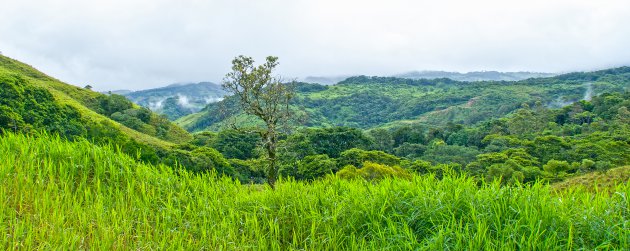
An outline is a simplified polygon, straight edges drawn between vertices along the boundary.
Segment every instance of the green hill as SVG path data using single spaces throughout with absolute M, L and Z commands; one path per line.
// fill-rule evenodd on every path
M 100 129 L 120 133 L 138 142 L 156 146 L 165 147 L 177 143 L 185 142 L 191 139 L 190 135 L 164 118 L 147 110 L 137 106 L 119 95 L 106 95 L 86 89 L 66 84 L 16 60 L 0 55 L 0 89 L 2 98 L 1 103 L 4 115 L 11 114 L 11 120 L 14 130 L 21 130 L 42 129 L 68 136 L 87 136 L 91 133 L 97 134 Z M 64 119 L 74 121 L 67 125 L 63 123 Z M 11 128 L 5 124 L 3 128 Z
M 199 173 L 213 170 L 237 178 L 242 177 L 219 152 L 209 147 L 198 147 L 188 143 L 193 139 L 191 134 L 174 124 L 164 117 L 132 103 L 123 96 L 114 94 L 108 95 L 66 84 L 46 75 L 23 63 L 0 55 L 0 134 L 10 132 L 36 135 L 40 132 L 55 134 L 70 140 L 81 140 L 86 139 L 98 145 L 113 145 L 134 158 L 148 163 L 163 164 L 176 168 L 182 168 Z
M 420 79 L 416 80 L 390 77 L 370 77 L 362 76 L 349 78 L 335 85 L 325 86 L 314 84 L 298 83 L 295 87 L 297 94 L 293 106 L 306 120 L 304 126 L 311 127 L 349 126 L 363 129 L 412 123 L 421 123 L 429 125 L 445 125 L 450 122 L 469 125 L 501 117 L 519 108 L 524 102 L 532 106 L 537 102 L 550 107 L 560 107 L 591 96 L 607 92 L 622 92 L 630 88 L 630 67 L 624 67 L 594 72 L 568 74 L 547 78 L 530 79 L 518 81 L 495 81 L 461 82 L 448 79 Z M 236 101 L 232 96 L 218 103 L 210 104 L 200 112 L 179 119 L 175 122 L 190 132 L 221 129 L 226 118 L 236 117 L 243 121 L 247 121 L 238 108 Z
M 257 250 L 577 250 L 628 250 L 630 241 L 628 233 L 628 202 L 624 194 L 630 194 L 628 183 L 618 186 L 613 194 L 591 194 L 581 190 L 553 196 L 548 186 L 538 183 L 528 186 L 501 187 L 497 183 L 477 184 L 473 179 L 447 173 L 439 181 L 434 175 L 414 176 L 409 180 L 386 179 L 379 182 L 356 180 L 349 181 L 331 177 L 309 183 L 283 180 L 279 182 L 276 190 L 258 186 L 246 185 L 210 174 L 197 175 L 165 167 L 142 164 L 109 146 L 98 147 L 85 140 L 71 142 L 49 135 L 30 136 L 6 133 L 0 137 L 0 231 L 0 249 L 49 250 L 133 250 L 140 249 L 163 250 L 183 249 L 198 250 L 248 249 Z

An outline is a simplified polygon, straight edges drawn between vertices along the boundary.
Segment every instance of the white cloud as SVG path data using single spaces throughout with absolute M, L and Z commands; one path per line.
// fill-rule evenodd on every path
M 407 1 L 403 0 L 381 1 L 358 0 L 282 1 L 213 1 L 175 0 L 50 1 L 4 0 L 0 9 L 0 49 L 4 54 L 31 64 L 55 77 L 76 85 L 92 84 L 97 89 L 139 89 L 176 82 L 191 81 L 219 81 L 229 69 L 231 58 L 242 53 L 261 60 L 268 55 L 280 56 L 280 73 L 288 77 L 353 74 L 382 75 L 399 73 L 410 70 L 523 70 L 551 72 L 594 69 L 630 63 L 630 33 L 627 28 L 630 21 L 630 2 L 618 0 L 588 1 L 584 0 L 474 1 Z

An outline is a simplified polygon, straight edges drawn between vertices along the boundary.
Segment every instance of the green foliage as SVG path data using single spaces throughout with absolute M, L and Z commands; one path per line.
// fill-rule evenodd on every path
M 404 143 L 397 147 L 393 149 L 393 151 L 394 155 L 398 156 L 412 159 L 421 157 L 426 152 L 427 148 L 427 147 L 421 144 L 416 144 L 404 142 Z
M 97 98 L 100 101 L 98 106 L 93 106 L 90 108 L 130 128 L 143 133 L 149 135 L 165 140 L 177 143 L 183 143 L 190 140 L 192 137 L 180 128 L 174 125 L 166 118 L 153 113 L 147 108 L 136 106 L 122 95 L 112 94 L 108 95 L 102 95 Z
M 424 153 L 421 158 L 425 160 L 430 161 L 434 163 L 456 163 L 462 165 L 466 164 L 473 161 L 475 157 L 479 152 L 476 148 L 472 147 L 468 147 L 456 145 L 439 144 L 435 144 L 427 149 Z
M 372 141 L 359 129 L 346 127 L 331 127 L 333 128 L 311 129 L 304 129 L 290 136 L 283 144 L 284 152 L 287 154 L 295 155 L 296 158 L 300 159 L 305 157 L 305 156 L 317 154 L 325 154 L 332 158 L 338 158 L 343 151 L 354 148 L 368 148 L 372 145 Z
M 317 178 L 322 177 L 327 174 L 333 174 L 337 169 L 337 163 L 335 159 L 330 159 L 325 153 L 320 155 L 311 155 L 306 157 L 302 160 L 298 162 L 298 167 L 296 176 L 298 179 L 311 180 Z
M 614 194 L 616 191 L 616 187 L 620 185 L 627 184 L 630 179 L 630 166 L 624 166 L 610 169 L 605 172 L 591 172 L 573 177 L 567 179 L 561 182 L 555 183 L 552 186 L 553 189 L 560 192 L 566 192 L 578 188 L 582 189 L 583 188 L 594 193 L 603 193 Z
M 433 166 L 430 162 L 422 160 L 408 161 L 409 160 L 401 162 L 401 166 L 408 170 L 410 170 L 420 174 L 424 174 L 429 172 L 432 170 Z
M 134 159 L 148 163 L 184 164 L 187 169 L 202 172 L 213 170 L 233 176 L 238 176 L 222 155 L 213 149 L 199 148 L 173 149 L 174 143 L 183 143 L 192 139 L 191 135 L 164 118 L 153 113 L 147 109 L 135 105 L 121 95 L 106 95 L 94 92 L 88 89 L 71 86 L 49 77 L 26 65 L 0 55 L 0 131 L 8 131 L 35 134 L 42 131 L 69 139 L 78 140 L 85 138 L 99 145 L 114 145 Z
M 495 183 L 478 183 L 470 178 L 445 174 L 440 181 L 431 176 L 413 176 L 409 179 L 384 179 L 378 182 L 367 182 L 360 179 L 346 180 L 333 177 L 308 183 L 281 180 L 274 191 L 260 185 L 242 185 L 231 179 L 218 178 L 213 174 L 193 174 L 184 170 L 176 171 L 163 165 L 153 166 L 140 163 L 110 147 L 98 147 L 86 141 L 68 142 L 52 136 L 33 137 L 8 133 L 0 138 L 0 156 L 8 156 L 0 164 L 0 249 L 94 249 L 98 250 L 147 249 L 163 250 L 186 249 L 337 250 L 464 250 L 515 249 L 538 250 L 589 250 L 602 249 L 629 250 L 627 200 L 622 194 L 630 194 L 630 186 L 626 181 L 611 187 L 611 193 L 592 193 L 583 189 L 569 189 L 555 196 L 548 186 L 538 183 L 527 186 L 502 187 Z
M 369 162 L 392 166 L 400 165 L 401 159 L 393 155 L 391 155 L 381 151 L 371 150 L 371 151 L 354 148 L 342 152 L 338 160 L 340 166 L 352 165 L 357 167 L 361 167 L 365 162 Z
M 223 130 L 217 133 L 216 137 L 209 145 L 222 153 L 227 158 L 233 158 L 245 160 L 258 157 L 256 154 L 255 148 L 260 144 L 261 138 L 257 132 L 249 132 L 233 130 Z
M 160 148 L 169 147 L 170 142 L 179 143 L 188 141 L 192 138 L 187 132 L 171 123 L 165 118 L 160 117 L 145 109 L 137 107 L 120 95 L 106 95 L 63 83 L 40 72 L 27 65 L 17 61 L 0 55 L 0 95 L 2 95 L 0 108 L 3 112 L 0 116 L 0 122 L 3 128 L 10 128 L 15 131 L 45 130 L 49 132 L 58 133 L 65 137 L 85 137 L 100 142 L 109 140 L 97 138 L 92 138 L 91 135 L 97 135 L 96 129 L 113 130 L 125 135 L 130 140 Z M 122 127 L 116 123 L 102 122 L 114 118 L 128 127 Z M 112 134 L 106 131 L 101 134 Z
M 232 60 L 232 71 L 226 74 L 222 86 L 227 91 L 237 97 L 240 109 L 246 114 L 255 118 L 263 124 L 265 124 L 255 128 L 261 135 L 261 142 L 265 151 L 268 161 L 267 176 L 267 183 L 273 188 L 277 179 L 279 169 L 277 148 L 281 130 L 292 126 L 289 122 L 292 118 L 292 112 L 289 107 L 289 103 L 294 96 L 294 92 L 290 86 L 282 83 L 280 77 L 274 76 L 273 71 L 279 63 L 277 57 L 270 56 L 266 57 L 265 63 L 255 66 L 253 58 L 241 55 Z
M 191 149 L 174 149 L 161 154 L 163 154 L 164 163 L 171 166 L 184 168 L 189 171 L 196 172 L 206 172 L 213 171 L 230 176 L 236 177 L 238 174 L 223 155 L 216 150 L 208 147 L 194 147 Z
M 57 133 L 69 138 L 86 136 L 87 130 L 83 121 L 78 111 L 71 106 L 58 104 L 50 92 L 43 88 L 29 86 L 28 80 L 18 75 L 8 74 L 0 74 L 0 129 L 18 132 L 31 132 L 35 130 L 45 130 L 53 133 Z
M 341 170 L 337 173 L 338 177 L 345 179 L 354 179 L 361 178 L 365 180 L 372 181 L 381 180 L 387 178 L 412 179 L 412 175 L 407 171 L 398 166 L 388 166 L 367 161 L 363 163 L 361 168 L 357 168 L 353 165 L 347 165 Z
M 551 173 L 552 174 L 557 178 L 560 173 L 563 173 L 569 170 L 570 166 L 568 162 L 567 161 L 563 161 L 553 160 L 554 159 L 547 161 L 547 164 L 543 165 L 543 169 L 547 172 Z
M 263 168 L 264 164 L 262 160 L 256 159 L 245 160 L 235 159 L 228 159 L 229 164 L 233 167 L 238 176 L 237 176 L 239 180 L 243 183 L 250 183 L 261 184 L 266 182 L 266 175 Z

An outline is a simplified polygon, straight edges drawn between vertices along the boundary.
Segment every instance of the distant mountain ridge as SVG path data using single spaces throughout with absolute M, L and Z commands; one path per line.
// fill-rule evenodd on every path
M 125 93 L 124 90 L 120 91 L 115 91 L 126 97 L 138 105 L 151 109 L 153 111 L 164 115 L 171 120 L 199 111 L 208 104 L 222 100 L 226 93 L 219 85 L 209 82 L 201 82 L 197 83 L 179 83 L 173 84 L 163 87 Z
M 392 77 L 412 79 L 416 80 L 419 79 L 430 79 L 428 80 L 446 78 L 458 81 L 466 82 L 481 81 L 518 81 L 531 78 L 553 77 L 559 74 L 552 73 L 530 72 L 523 71 L 515 72 L 483 71 L 476 71 L 463 73 L 459 72 L 439 71 L 413 71 L 399 74 L 391 75 Z M 316 83 L 324 85 L 331 85 L 336 84 L 348 78 L 353 77 L 353 75 L 341 75 L 337 76 L 309 76 L 303 79 L 302 82 L 312 83 Z
M 519 72 L 510 72 L 488 71 L 477 71 L 462 73 L 458 72 L 436 71 L 413 71 L 411 72 L 395 75 L 393 76 L 396 77 L 414 79 L 430 79 L 447 78 L 459 81 L 517 81 L 532 78 L 552 77 L 558 75 L 553 73 L 527 72 L 523 71 Z

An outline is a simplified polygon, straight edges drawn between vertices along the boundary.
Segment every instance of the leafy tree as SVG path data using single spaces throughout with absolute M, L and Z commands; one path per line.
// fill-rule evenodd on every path
M 359 167 L 365 162 L 369 162 L 382 164 L 392 166 L 399 165 L 401 160 L 401 159 L 393 155 L 380 151 L 373 150 L 371 151 L 354 148 L 349 150 L 342 152 L 338 160 L 341 166 L 352 165 Z
M 302 160 L 298 164 L 298 171 L 297 175 L 299 179 L 312 180 L 316 178 L 321 177 L 327 174 L 332 173 L 337 170 L 337 163 L 335 159 L 330 158 L 324 154 L 319 155 L 314 155 L 308 156 Z
M 289 136 L 287 139 L 280 142 L 279 156 L 283 171 L 283 175 L 296 175 L 297 169 L 297 163 L 301 160 L 310 155 L 324 154 L 332 158 L 338 158 L 343 151 L 354 148 L 368 148 L 373 142 L 360 130 L 355 128 L 343 127 L 331 127 L 333 128 L 313 129 L 313 128 L 302 130 Z
M 593 170 L 595 167 L 595 162 L 589 159 L 583 159 L 581 163 L 580 168 L 581 169 L 585 171 Z
M 392 178 L 411 179 L 412 177 L 410 173 L 404 169 L 398 166 L 390 166 L 367 161 L 362 164 L 363 168 L 357 168 L 353 165 L 347 165 L 341 170 L 337 174 L 338 177 L 346 179 L 351 179 L 362 178 L 366 180 L 378 180 L 386 178 Z
M 265 182 L 266 176 L 264 170 L 259 168 L 261 163 L 256 159 L 245 160 L 235 159 L 228 159 L 228 161 L 238 175 L 239 180 L 244 183 L 252 183 L 261 184 Z
M 251 57 L 241 56 L 235 58 L 232 62 L 232 71 L 226 75 L 222 85 L 225 90 L 234 94 L 238 97 L 241 107 L 246 114 L 252 115 L 258 118 L 264 122 L 265 126 L 259 130 L 268 159 L 267 180 L 268 184 L 274 189 L 278 174 L 277 155 L 277 149 L 279 138 L 279 132 L 281 124 L 288 125 L 287 121 L 290 115 L 289 102 L 293 96 L 293 92 L 289 89 L 287 85 L 283 84 L 279 78 L 272 75 L 273 70 L 278 64 L 278 58 L 270 56 L 266 58 L 266 62 L 258 66 L 254 66 L 254 61 Z
M 374 143 L 374 148 L 375 150 L 379 150 L 387 152 L 391 152 L 393 150 L 394 142 L 394 141 L 391 134 L 390 134 L 388 130 L 383 129 L 379 128 L 380 129 L 376 129 L 369 131 L 369 137 L 370 135 L 373 139 Z
M 424 154 L 427 149 L 428 148 L 424 145 L 405 142 L 401 145 L 393 149 L 393 153 L 397 156 L 411 159 L 420 157 Z
M 116 94 L 112 94 L 107 96 L 99 96 L 101 104 L 100 105 L 103 114 L 107 116 L 111 116 L 114 112 L 121 112 L 125 110 L 133 108 L 133 103 L 125 97 L 121 95 Z
M 543 169 L 548 172 L 554 175 L 555 178 L 557 178 L 559 174 L 568 170 L 569 170 L 570 166 L 568 162 L 566 161 L 560 161 L 552 159 L 547 162 L 547 164 L 543 165 Z
M 218 150 L 227 158 L 234 158 L 244 160 L 253 158 L 257 158 L 255 151 L 255 149 L 260 141 L 261 137 L 257 133 L 253 133 L 231 129 L 226 129 L 228 130 L 223 130 L 218 133 L 215 140 L 209 145 Z
M 431 163 L 431 162 L 426 161 L 422 160 L 418 160 L 412 161 L 405 160 L 401 162 L 401 166 L 408 170 L 414 171 L 414 172 L 422 174 L 429 172 L 432 168 L 433 167 Z
M 436 163 L 457 163 L 461 165 L 465 165 L 470 162 L 475 160 L 475 156 L 479 155 L 479 151 L 473 147 L 468 147 L 456 145 L 448 145 L 440 141 L 436 141 L 437 144 L 435 144 L 427 149 L 422 158 L 422 159 Z

